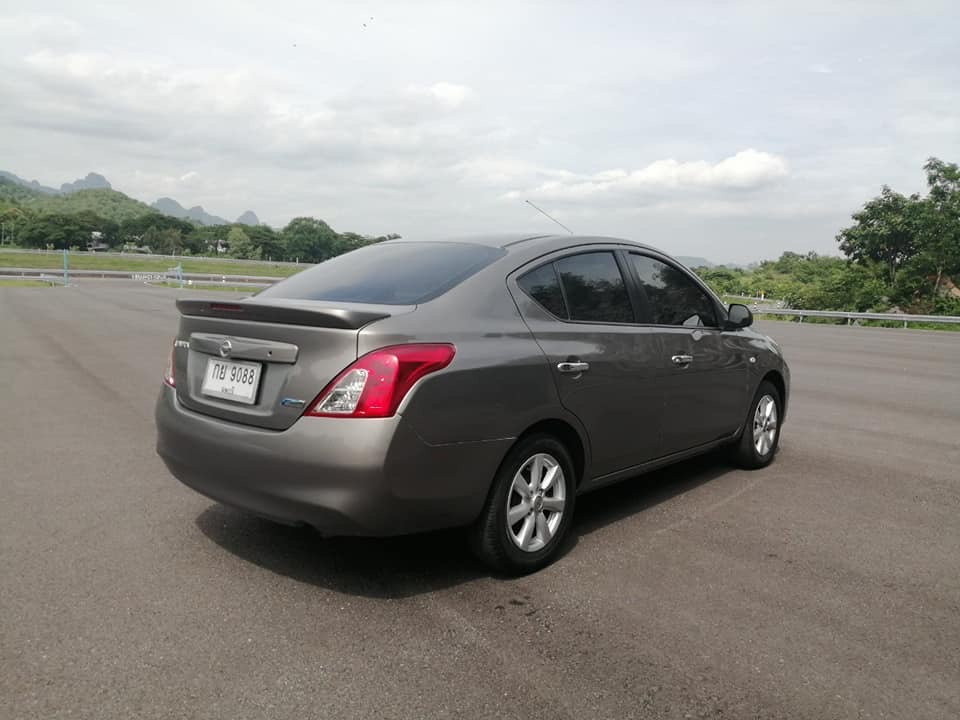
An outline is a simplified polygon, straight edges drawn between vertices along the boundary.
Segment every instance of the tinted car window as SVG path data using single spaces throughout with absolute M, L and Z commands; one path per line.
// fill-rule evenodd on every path
M 567 257 L 555 262 L 556 269 L 560 275 L 571 321 L 633 323 L 635 319 L 623 278 L 613 254 L 609 252 L 594 252 Z
M 525 274 L 518 279 L 518 284 L 524 292 L 555 316 L 566 319 L 568 315 L 562 292 L 557 274 L 552 263 L 549 263 Z
M 318 300 L 372 304 L 405 305 L 422 303 L 438 297 L 504 254 L 501 249 L 472 244 L 428 242 L 388 242 L 369 246 L 332 258 L 275 285 L 260 293 L 259 297 Z
M 715 327 L 717 324 L 714 304 L 703 290 L 681 271 L 671 266 L 646 256 L 631 254 L 631 260 L 648 299 L 653 323 L 663 325 L 702 326 Z

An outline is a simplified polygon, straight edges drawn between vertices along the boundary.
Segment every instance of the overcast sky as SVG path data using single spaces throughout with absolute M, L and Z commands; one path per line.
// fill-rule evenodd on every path
M 498 230 L 552 231 L 557 228 L 523 202 L 530 199 L 580 233 L 612 234 L 644 241 L 674 253 L 741 262 L 776 256 L 785 249 L 836 253 L 835 235 L 855 209 L 887 183 L 906 193 L 923 189 L 922 165 L 929 155 L 960 162 L 960 7 L 954 2 L 785 3 L 495 2 L 207 2 L 34 2 L 0 12 L 0 168 L 54 187 L 96 170 L 115 187 L 148 203 L 163 195 L 232 219 L 248 208 L 275 227 L 300 214 L 324 218 L 336 229 L 372 234 L 398 232 L 407 237 Z

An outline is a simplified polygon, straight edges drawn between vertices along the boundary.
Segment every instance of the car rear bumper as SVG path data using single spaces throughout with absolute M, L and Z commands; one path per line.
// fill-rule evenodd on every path
M 282 523 L 311 525 L 326 535 L 389 536 L 468 524 L 479 514 L 495 472 L 513 440 L 429 445 L 399 416 L 383 419 L 302 418 L 284 432 L 239 425 L 193 412 L 179 404 L 174 390 L 164 385 L 156 404 L 157 451 L 173 475 L 190 488 L 218 501 Z

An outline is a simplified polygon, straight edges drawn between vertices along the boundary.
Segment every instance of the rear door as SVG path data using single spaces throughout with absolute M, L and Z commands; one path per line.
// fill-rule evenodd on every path
M 614 249 L 581 249 L 556 255 L 528 266 L 511 277 L 510 285 L 526 322 L 549 361 L 563 405 L 579 418 L 588 433 L 592 452 L 594 474 L 598 476 L 637 465 L 652 458 L 657 451 L 660 411 L 656 387 L 656 364 L 658 356 L 656 330 L 637 324 L 638 310 L 627 290 L 622 263 Z
M 629 252 L 627 257 L 644 299 L 651 327 L 658 337 L 661 355 L 656 360 L 658 383 L 663 392 L 662 441 L 661 455 L 667 455 L 692 448 L 728 436 L 738 428 L 747 402 L 748 369 L 745 355 L 721 330 L 720 309 L 707 291 L 687 272 L 668 260 L 637 252 Z

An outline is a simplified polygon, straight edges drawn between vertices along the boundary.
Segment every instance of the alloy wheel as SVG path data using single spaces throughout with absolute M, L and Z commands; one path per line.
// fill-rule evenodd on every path
M 775 399 L 769 395 L 764 395 L 759 401 L 755 413 L 753 423 L 753 437 L 754 447 L 759 456 L 766 456 L 772 450 L 776 436 L 778 423 L 777 405 Z
M 514 476 L 507 498 L 507 532 L 514 544 L 523 551 L 532 553 L 543 549 L 554 536 L 562 520 L 565 504 L 566 483 L 562 467 L 556 458 L 546 453 L 538 453 L 527 459 L 520 467 Z

